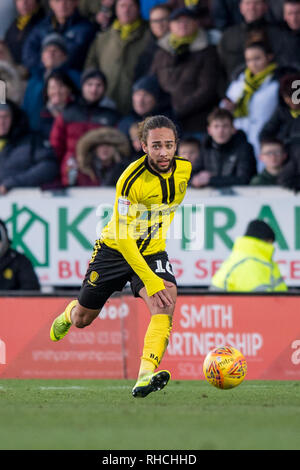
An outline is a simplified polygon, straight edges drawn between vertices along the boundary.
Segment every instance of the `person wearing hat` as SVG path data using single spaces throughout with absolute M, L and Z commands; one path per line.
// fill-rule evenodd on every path
M 87 51 L 94 38 L 96 32 L 96 28 L 88 19 L 81 16 L 78 10 L 78 0 L 49 0 L 50 13 L 33 28 L 26 40 L 23 48 L 22 61 L 25 66 L 30 72 L 40 65 L 41 50 L 43 41 L 45 37 L 52 33 L 59 33 L 65 40 L 68 53 L 68 59 L 70 67 L 81 71 L 83 66 Z
M 171 104 L 184 134 L 192 134 L 196 137 L 201 137 L 206 129 L 206 122 L 207 116 L 213 107 L 217 104 L 218 96 L 217 88 L 218 82 L 219 62 L 215 46 L 210 44 L 208 34 L 203 28 L 199 27 L 198 19 L 194 12 L 187 8 L 177 8 L 170 14 L 170 32 L 158 41 L 159 49 L 155 54 L 151 69 L 151 73 L 157 76 L 161 88 L 171 96 Z
M 89 131 L 79 139 L 76 149 L 76 156 L 78 164 L 78 186 L 100 186 L 102 187 L 115 186 L 118 179 L 130 162 L 130 148 L 129 141 L 125 135 L 117 129 L 105 126 L 101 128 Z
M 140 12 L 139 0 L 117 0 L 115 6 L 116 18 L 108 30 L 97 35 L 88 52 L 85 64 L 85 69 L 92 68 L 97 68 L 103 71 L 107 78 L 107 95 L 116 102 L 117 107 L 122 115 L 126 115 L 131 109 L 131 91 L 133 83 L 135 79 L 135 71 L 138 60 L 148 43 L 150 37 L 150 33 L 146 22 L 141 19 Z
M 31 262 L 25 255 L 18 252 L 11 247 L 11 242 L 8 235 L 7 228 L 4 221 L 0 220 L 0 290 L 40 290 L 40 284 Z
M 132 91 L 132 108 L 131 112 L 120 120 L 118 128 L 129 137 L 130 132 L 129 132 L 131 125 L 142 121 L 147 117 L 156 114 L 163 114 L 170 118 L 173 117 L 171 108 L 169 104 L 168 98 L 163 92 L 160 87 L 156 76 L 152 75 L 147 75 L 139 79 L 133 84 Z
M 0 104 L 0 196 L 6 194 L 10 189 L 24 187 L 39 187 L 45 183 L 51 182 L 57 176 L 58 166 L 52 149 L 45 145 L 37 135 L 31 134 L 28 130 L 28 125 L 25 113 L 15 104 L 7 99 L 7 104 Z
M 234 244 L 232 252 L 227 260 L 225 260 L 218 271 L 216 272 L 211 281 L 211 289 L 220 291 L 253 292 L 276 292 L 287 291 L 287 287 L 281 275 L 279 267 L 277 263 L 273 261 L 275 236 L 273 230 L 266 222 L 256 219 L 251 221 L 248 225 L 244 236 L 237 238 Z
M 51 145 L 55 151 L 60 165 L 61 180 L 62 186 L 72 186 L 77 184 L 77 174 L 76 145 L 81 136 L 90 130 L 105 126 L 116 126 L 120 119 L 120 115 L 115 108 L 115 104 L 106 95 L 107 82 L 104 74 L 99 70 L 92 69 L 84 72 L 81 78 L 81 93 L 78 99 L 63 110 L 63 112 L 56 117 L 50 135 L 50 141 Z
M 42 6 L 40 0 L 14 0 L 17 12 L 17 16 L 10 26 L 4 38 L 6 43 L 9 48 L 14 60 L 17 65 L 22 65 L 22 58 L 23 46 L 26 39 L 35 26 L 45 17 L 45 11 Z
M 43 101 L 43 94 L 46 81 L 50 74 L 56 70 L 68 75 L 70 79 L 74 84 L 74 88 L 80 88 L 80 72 L 76 69 L 70 67 L 68 60 L 68 53 L 67 44 L 63 36 L 57 33 L 52 33 L 45 37 L 42 43 L 41 54 L 41 65 L 34 69 L 26 87 L 23 104 L 23 108 L 26 112 L 29 119 L 30 126 L 32 130 L 36 131 L 39 129 L 40 121 L 40 114 L 44 104 Z

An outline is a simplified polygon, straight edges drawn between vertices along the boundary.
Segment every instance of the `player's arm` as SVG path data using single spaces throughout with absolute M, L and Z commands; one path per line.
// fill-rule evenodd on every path
M 121 252 L 124 258 L 143 282 L 149 297 L 165 289 L 164 281 L 153 272 L 144 259 L 139 250 L 136 241 L 135 236 L 137 208 L 139 203 L 136 193 L 132 190 L 130 192 L 128 196 L 124 197 L 121 192 L 120 180 L 117 185 L 116 202 L 115 200 L 116 228 L 116 239 L 119 251 Z M 163 293 L 163 301 L 165 296 Z M 161 297 L 160 293 L 158 296 Z

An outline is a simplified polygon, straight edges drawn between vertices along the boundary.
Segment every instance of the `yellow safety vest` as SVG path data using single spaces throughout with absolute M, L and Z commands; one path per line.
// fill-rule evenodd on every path
M 253 292 L 266 292 L 287 291 L 287 287 L 282 277 L 278 266 L 272 259 L 274 251 L 274 246 L 269 243 L 253 237 L 243 236 L 236 239 L 232 252 L 227 260 L 226 259 L 212 279 L 212 289 L 226 291 Z

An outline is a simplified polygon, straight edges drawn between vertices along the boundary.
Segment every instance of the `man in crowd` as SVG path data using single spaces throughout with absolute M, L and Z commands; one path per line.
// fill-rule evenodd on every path
M 31 262 L 24 254 L 19 253 L 11 247 L 11 242 L 8 236 L 7 229 L 4 221 L 0 220 L 0 290 L 39 290 L 40 286 L 39 281 L 36 275 Z

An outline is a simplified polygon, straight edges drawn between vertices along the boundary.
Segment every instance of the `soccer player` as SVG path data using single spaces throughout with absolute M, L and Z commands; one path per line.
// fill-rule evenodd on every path
M 51 327 L 50 336 L 53 341 L 59 340 L 65 336 L 72 324 L 80 329 L 90 324 L 98 315 L 108 298 L 116 291 L 121 291 L 129 280 L 134 297 L 142 297 L 152 315 L 145 335 L 143 351 L 137 381 L 132 391 L 133 397 L 146 397 L 149 393 L 162 389 L 170 380 L 170 371 L 156 371 L 167 347 L 172 325 L 172 316 L 174 311 L 177 293 L 176 281 L 165 248 L 166 235 L 177 207 L 183 200 L 191 173 L 191 162 L 175 156 L 178 139 L 176 128 L 173 122 L 165 116 L 158 115 L 146 118 L 139 126 L 139 135 L 145 155 L 129 165 L 119 178 L 116 187 L 116 196 L 112 218 L 102 231 L 100 239 L 96 240 L 93 254 L 77 300 L 70 302 L 63 313 L 56 318 Z

